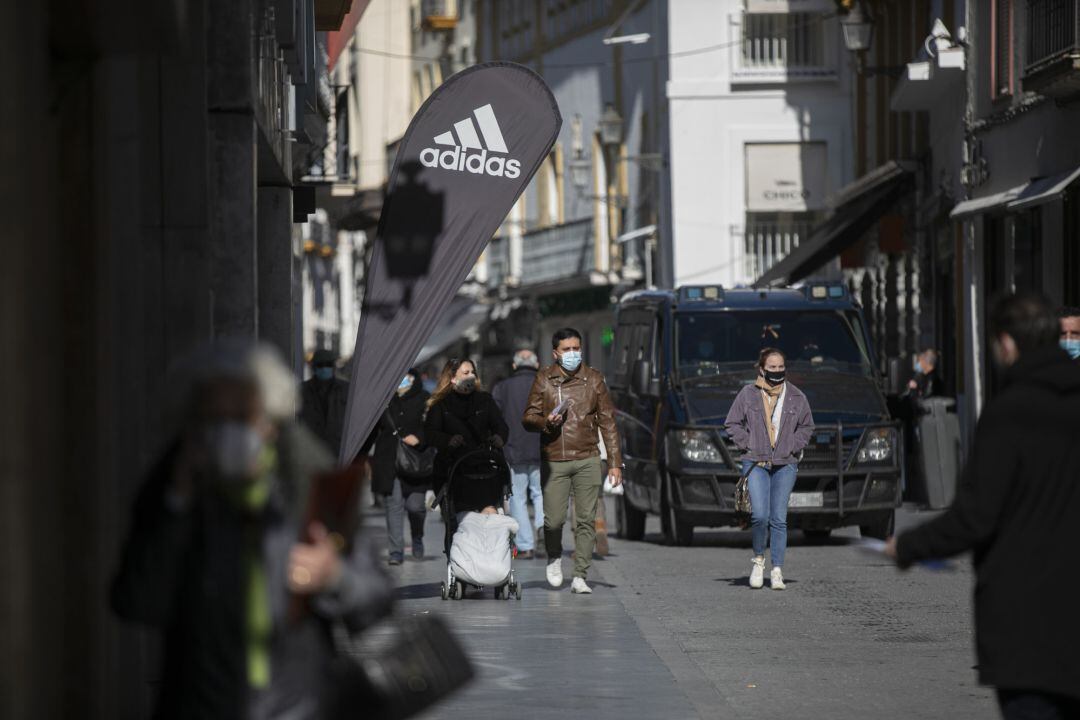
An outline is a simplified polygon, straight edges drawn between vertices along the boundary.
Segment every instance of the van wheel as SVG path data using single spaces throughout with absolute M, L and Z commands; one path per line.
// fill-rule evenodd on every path
M 617 515 L 618 533 L 621 538 L 634 541 L 640 541 L 644 538 L 646 521 L 646 514 L 633 506 L 624 495 L 618 497 L 617 508 Z
M 895 514 L 893 509 L 881 514 L 870 523 L 860 525 L 860 532 L 863 537 L 884 540 L 893 534 L 895 522 Z
M 688 546 L 693 543 L 694 531 L 694 526 L 679 518 L 668 498 L 670 491 L 670 484 L 665 491 L 662 504 L 662 518 L 666 520 L 664 527 L 665 536 L 669 544 L 680 546 Z

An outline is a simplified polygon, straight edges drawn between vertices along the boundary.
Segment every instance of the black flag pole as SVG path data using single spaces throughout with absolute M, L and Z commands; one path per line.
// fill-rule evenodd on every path
M 555 98 L 542 78 L 530 69 L 513 63 L 488 63 L 470 67 L 449 78 L 426 101 L 411 121 L 398 150 L 379 222 L 351 366 L 351 380 L 339 461 L 345 465 L 352 461 L 388 403 L 394 391 L 484 249 L 554 145 L 562 122 Z

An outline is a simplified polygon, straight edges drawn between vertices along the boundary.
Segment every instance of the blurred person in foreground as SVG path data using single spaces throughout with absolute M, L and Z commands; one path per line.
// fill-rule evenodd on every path
M 133 521 L 112 591 L 112 606 L 122 618 L 156 627 L 164 634 L 165 648 L 155 718 L 320 718 L 333 654 L 328 623 L 339 621 L 357 631 L 389 610 L 390 588 L 370 552 L 355 533 L 346 541 L 317 522 L 305 521 L 310 488 L 334 463 L 329 453 L 307 429 L 294 422 L 298 389 L 290 372 L 269 348 L 239 343 L 218 344 L 190 362 L 179 408 L 181 431 L 148 475 L 135 504 Z M 312 542 L 297 542 L 303 533 Z M 346 556 L 339 547 L 353 548 Z
M 509 502 L 510 513 L 519 525 L 516 540 L 519 556 L 525 559 L 533 559 L 536 555 L 535 538 L 542 532 L 544 517 L 540 470 L 541 457 L 539 437 L 534 433 L 530 433 L 519 423 L 509 423 L 509 439 L 503 452 L 511 470 L 512 492 Z M 496 384 L 491 392 L 505 419 L 523 417 L 528 401 L 528 397 L 539 368 L 538 356 L 532 350 L 525 349 L 517 351 L 513 358 L 511 376 Z M 531 497 L 534 507 L 534 518 L 531 523 L 528 513 L 527 502 Z
M 952 506 L 941 516 L 888 541 L 885 552 L 904 569 L 919 561 L 944 558 L 973 550 L 975 572 L 975 620 L 979 681 L 995 688 L 1004 718 L 1080 718 L 1080 629 L 1076 609 L 1080 580 L 1071 567 L 1080 549 L 1075 525 L 1080 512 L 1080 369 L 1058 344 L 1059 323 L 1043 298 L 1032 293 L 1005 297 L 994 305 L 989 321 L 995 363 L 1004 369 L 1004 390 L 987 405 L 978 421 L 973 449 Z
M 347 382 L 336 377 L 336 357 L 330 350 L 320 349 L 313 354 L 311 363 L 312 377 L 302 384 L 300 419 L 324 444 L 336 459 L 339 452 L 342 438 L 349 386 Z
M 1080 362 L 1080 308 L 1074 307 L 1061 307 L 1058 312 L 1060 329 L 1059 342 L 1063 350 L 1075 361 Z

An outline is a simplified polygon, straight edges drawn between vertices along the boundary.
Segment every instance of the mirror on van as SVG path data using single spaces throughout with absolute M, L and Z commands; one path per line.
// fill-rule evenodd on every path
M 649 360 L 641 359 L 636 361 L 635 360 L 632 377 L 632 389 L 636 394 L 654 396 L 659 394 L 659 382 L 652 377 L 652 366 Z

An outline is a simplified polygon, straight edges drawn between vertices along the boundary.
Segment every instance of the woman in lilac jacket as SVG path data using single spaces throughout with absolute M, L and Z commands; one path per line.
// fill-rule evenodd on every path
M 751 525 L 754 554 L 750 578 L 751 588 L 763 587 L 765 562 L 764 553 L 767 533 L 769 537 L 772 565 L 769 585 L 775 590 L 785 589 L 782 571 L 787 541 L 787 515 L 788 501 L 796 480 L 799 456 L 813 433 L 814 423 L 807 397 L 786 379 L 786 356 L 777 348 L 766 348 L 761 351 L 757 364 L 758 376 L 754 384 L 745 386 L 737 396 L 726 418 L 725 427 L 730 437 L 743 452 L 741 458 L 743 475 L 749 474 L 748 483 L 751 500 Z

